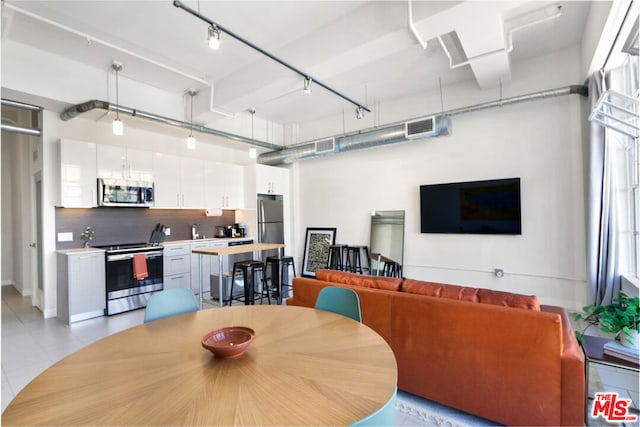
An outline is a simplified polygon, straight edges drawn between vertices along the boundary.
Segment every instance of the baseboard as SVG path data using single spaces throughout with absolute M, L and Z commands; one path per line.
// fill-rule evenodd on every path
M 14 286 L 15 288 L 15 284 L 13 280 L 2 280 L 1 285 L 2 286 Z

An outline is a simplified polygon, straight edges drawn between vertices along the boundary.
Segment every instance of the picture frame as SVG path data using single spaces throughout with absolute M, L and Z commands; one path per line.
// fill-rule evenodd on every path
M 306 233 L 302 267 L 302 277 L 315 278 L 315 270 L 326 268 L 327 261 L 329 253 L 329 247 L 335 243 L 336 228 L 321 228 L 307 227 Z

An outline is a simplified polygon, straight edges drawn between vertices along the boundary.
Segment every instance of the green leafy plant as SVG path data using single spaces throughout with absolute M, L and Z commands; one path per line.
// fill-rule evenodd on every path
M 613 299 L 612 304 L 606 305 L 588 305 L 583 308 L 585 315 L 579 313 L 574 316 L 576 320 L 582 319 L 589 324 L 581 331 L 575 333 L 579 341 L 583 342 L 582 336 L 587 329 L 592 326 L 598 324 L 603 332 L 619 334 L 621 340 L 624 339 L 630 344 L 634 344 L 631 338 L 633 333 L 638 333 L 638 327 L 640 323 L 640 297 L 632 297 L 620 291 L 617 298 Z

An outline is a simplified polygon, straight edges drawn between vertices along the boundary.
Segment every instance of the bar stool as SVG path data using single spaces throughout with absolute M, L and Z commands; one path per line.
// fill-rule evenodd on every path
M 383 276 L 392 277 L 401 277 L 401 268 L 399 264 L 393 261 L 386 261 L 388 262 L 384 262 L 382 273 Z
M 254 260 L 247 260 L 243 261 L 239 261 L 234 263 L 231 285 L 231 290 L 228 301 L 230 307 L 233 300 L 242 300 L 242 298 L 240 297 L 233 298 L 233 287 L 236 277 L 236 273 L 240 273 L 243 277 L 244 289 L 244 299 L 243 299 L 245 305 L 254 305 L 256 294 L 260 295 L 260 301 L 262 305 L 265 292 L 269 303 L 271 305 L 269 292 L 265 276 L 265 268 L 262 261 Z M 255 292 L 256 274 L 261 272 L 262 282 L 262 288 L 260 292 Z
M 361 256 L 361 252 L 364 252 L 365 259 L 369 260 L 368 247 L 366 246 L 348 246 L 345 264 L 345 271 L 349 271 L 355 273 L 363 274 L 364 270 L 368 271 L 370 269 L 367 267 L 362 268 Z
M 289 279 L 289 283 L 285 283 L 285 278 L 290 266 L 293 270 L 293 277 L 296 277 L 296 274 L 293 256 L 285 256 L 281 257 L 275 256 L 270 256 L 266 258 L 265 267 L 270 272 L 271 282 L 271 286 L 276 288 L 276 294 L 279 304 L 283 298 L 288 298 L 289 293 L 287 288 L 286 296 L 281 288 L 285 286 L 288 288 L 292 287 L 292 283 Z M 279 282 L 281 278 L 282 283 Z
M 345 253 L 347 249 L 347 245 L 341 244 L 337 244 L 335 245 L 330 245 L 326 268 L 334 270 L 344 271 L 344 265 L 343 258 Z

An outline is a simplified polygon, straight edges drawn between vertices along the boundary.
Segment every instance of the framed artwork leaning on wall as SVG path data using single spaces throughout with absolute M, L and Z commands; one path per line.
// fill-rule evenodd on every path
M 305 277 L 315 278 L 315 270 L 326 268 L 329 252 L 329 247 L 335 243 L 336 228 L 312 228 L 310 227 L 306 229 L 306 234 L 302 267 L 302 276 Z

